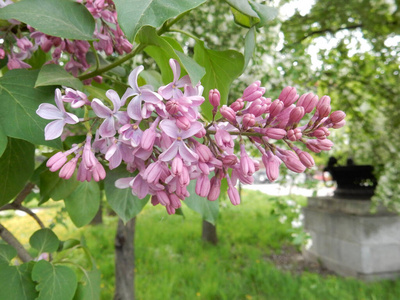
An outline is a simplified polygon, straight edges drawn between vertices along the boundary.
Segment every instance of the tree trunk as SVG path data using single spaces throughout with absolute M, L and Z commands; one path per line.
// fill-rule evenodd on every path
M 203 220 L 202 225 L 202 239 L 206 241 L 215 245 L 218 243 L 217 233 L 216 230 L 216 226 L 212 224 L 205 220 Z
M 131 300 L 135 299 L 134 292 L 134 244 L 135 222 L 135 217 L 124 225 L 122 219 L 119 219 L 115 241 L 115 287 L 114 300 Z

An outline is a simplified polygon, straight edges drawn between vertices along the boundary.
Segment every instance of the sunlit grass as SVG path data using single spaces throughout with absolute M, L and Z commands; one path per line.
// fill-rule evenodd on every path
M 271 214 L 276 197 L 269 197 L 257 192 L 244 190 L 242 204 L 236 207 L 225 202 L 221 204 L 221 211 L 217 228 L 219 242 L 217 246 L 210 245 L 201 240 L 201 217 L 184 206 L 185 217 L 177 216 L 168 216 L 162 207 L 148 205 L 137 218 L 135 244 L 136 255 L 135 280 L 137 299 L 149 300 L 166 299 L 276 299 L 282 300 L 291 299 L 398 299 L 400 294 L 400 281 L 386 281 L 368 284 L 352 279 L 347 279 L 334 276 L 324 277 L 306 272 L 301 275 L 295 275 L 278 270 L 267 258 L 270 253 L 280 251 L 281 246 L 290 242 L 291 238 L 288 225 L 279 223 L 279 217 Z M 103 225 L 89 226 L 78 230 L 68 221 L 69 231 L 60 225 L 56 225 L 54 230 L 61 239 L 74 237 L 79 238 L 81 234 L 85 235 L 87 243 L 102 272 L 102 299 L 112 299 L 114 283 L 114 256 L 113 247 L 117 217 L 105 216 Z M 26 243 L 30 233 L 35 230 L 29 217 L 7 219 L 4 224 Z M 55 214 L 55 209 L 40 212 L 41 216 L 49 221 Z M 304 197 L 290 197 L 303 204 L 307 201 Z M 27 230 L 28 234 L 21 236 Z

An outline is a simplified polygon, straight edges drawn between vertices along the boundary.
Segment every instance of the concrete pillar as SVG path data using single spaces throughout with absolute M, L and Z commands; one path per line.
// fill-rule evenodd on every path
M 308 205 L 303 209 L 304 213 L 305 230 L 311 235 L 312 243 L 308 249 L 304 249 L 304 255 L 306 259 L 321 262 L 324 266 L 340 275 L 354 277 L 365 280 L 392 279 L 400 277 L 400 218 L 397 214 L 389 212 L 383 207 L 378 207 L 376 214 L 370 214 L 371 201 L 339 199 L 328 197 L 308 198 Z

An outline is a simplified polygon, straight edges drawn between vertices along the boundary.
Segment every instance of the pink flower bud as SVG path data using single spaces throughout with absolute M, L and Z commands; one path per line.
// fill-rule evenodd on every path
M 251 127 L 254 126 L 255 122 L 255 116 L 252 114 L 246 114 L 243 116 L 242 123 L 243 127 L 246 129 Z
M 331 126 L 335 129 L 337 129 L 342 127 L 347 123 L 345 122 L 347 121 L 343 120 L 339 122 L 332 125 L 334 126 Z
M 321 151 L 316 145 L 316 140 L 307 140 L 306 145 L 306 147 L 310 150 L 315 153 L 320 153 Z
M 244 101 L 240 98 L 238 99 L 230 105 L 230 108 L 234 110 L 236 112 L 241 110 L 244 106 Z
M 326 139 L 326 137 L 330 135 L 330 134 L 329 130 L 325 127 L 321 127 L 317 129 L 311 134 L 315 137 L 319 139 Z
M 287 136 L 289 140 L 294 141 L 301 139 L 302 135 L 301 129 L 297 128 L 293 129 L 291 129 L 287 131 Z
M 210 180 L 207 175 L 201 175 L 197 180 L 195 190 L 196 194 L 202 197 L 206 197 L 209 193 L 210 189 Z
M 206 131 L 205 128 L 202 128 L 199 132 L 194 135 L 194 136 L 198 138 L 202 138 L 206 135 Z
M 78 159 L 78 157 L 75 157 L 72 159 L 63 166 L 60 171 L 59 176 L 60 178 L 67 179 L 71 178 L 75 171 Z
M 222 180 L 216 177 L 218 176 L 213 176 L 210 182 L 210 190 L 208 195 L 207 198 L 209 201 L 213 201 L 217 200 L 220 194 L 221 181 Z
M 222 162 L 224 166 L 226 166 L 230 167 L 237 164 L 238 160 L 237 156 L 232 154 L 233 155 L 225 155 L 227 156 L 223 157 Z
M 346 114 L 342 111 L 338 110 L 340 111 L 335 111 L 331 113 L 330 118 L 331 122 L 335 124 L 341 122 L 346 116 Z
M 66 154 L 62 152 L 59 152 L 54 155 L 47 161 L 46 166 L 50 168 L 48 169 L 52 172 L 54 172 L 60 169 L 67 161 L 67 156 Z
M 213 155 L 210 149 L 206 146 L 202 144 L 198 143 L 199 144 L 196 144 L 195 152 L 199 155 L 199 161 L 202 162 L 209 162 L 213 156 Z
M 232 183 L 228 175 L 227 179 L 228 185 L 228 189 L 227 193 L 230 200 L 233 205 L 237 205 L 240 204 L 240 196 L 237 189 L 235 187 Z
M 297 104 L 298 108 L 300 106 L 304 107 L 305 113 L 310 113 L 315 107 L 318 101 L 318 96 L 313 94 L 314 93 L 308 93 L 300 96 L 299 101 L 298 99 Z
M 175 209 L 176 209 L 180 208 L 182 204 L 181 205 L 181 201 L 179 197 L 175 194 L 171 194 L 169 195 L 170 203 L 171 203 L 170 206 L 171 206 Z
M 255 82 L 251 84 L 245 89 L 243 93 L 243 97 L 246 97 L 252 94 L 256 91 L 257 91 L 261 84 L 261 82 L 259 81 L 255 81 Z
M 295 124 L 299 123 L 302 118 L 304 117 L 305 111 L 303 107 L 299 106 L 300 107 L 296 107 L 290 112 L 289 121 L 290 124 Z
M 5 58 L 5 52 L 3 48 L 0 48 L 0 58 L 1 60 Z
M 245 148 L 244 144 L 241 144 L 240 146 L 241 152 L 240 150 L 241 155 L 240 160 L 240 167 L 244 175 L 251 176 L 255 171 L 255 167 L 253 162 L 248 155 L 245 149 Z
M 151 129 L 153 128 L 147 128 L 143 133 L 141 141 L 141 147 L 146 151 L 148 151 L 152 149 L 155 141 L 156 135 L 155 130 Z
M 278 157 L 282 160 L 288 169 L 292 171 L 297 173 L 301 173 L 305 171 L 306 168 L 301 162 L 295 153 L 289 150 L 285 150 L 283 151 L 277 152 Z
M 232 148 L 234 147 L 234 143 L 232 138 L 231 136 L 226 130 L 220 129 L 217 128 L 215 136 L 215 140 L 217 144 L 220 148 L 224 150 L 228 148 Z
M 278 98 L 280 100 L 284 103 L 284 107 L 288 107 L 289 106 L 295 102 L 299 96 L 297 93 L 296 88 L 288 86 L 284 88 Z
M 270 106 L 269 109 L 269 120 L 273 118 L 279 114 L 283 109 L 284 107 L 284 103 L 278 99 L 274 101 L 273 101 Z
M 286 132 L 284 129 L 278 128 L 266 128 L 262 130 L 262 133 L 269 138 L 278 140 L 284 138 L 286 134 Z
M 184 186 L 185 186 L 189 185 L 190 181 L 190 177 L 188 168 L 184 165 L 183 165 L 181 174 L 179 176 L 179 183 Z
M 219 106 L 220 104 L 220 93 L 217 89 L 213 89 L 209 91 L 209 100 L 211 104 L 214 108 Z
M 177 101 L 173 100 L 168 100 L 165 105 L 166 109 L 169 114 L 174 115 L 179 111 L 179 103 Z
M 176 118 L 176 124 L 178 128 L 185 131 L 189 129 L 191 126 L 191 124 L 188 118 L 184 116 L 183 116 Z
M 272 182 L 276 180 L 278 178 L 279 174 L 279 169 L 281 162 L 276 156 L 271 153 L 270 153 L 262 155 L 262 159 L 263 163 L 266 169 L 266 174 L 270 182 Z
M 160 177 L 162 172 L 163 171 L 161 166 L 162 162 L 160 161 L 156 161 L 147 166 L 142 176 L 144 180 L 145 180 L 149 183 L 154 183 L 154 184 L 158 183 Z
M 151 204 L 154 206 L 158 205 L 160 202 L 159 203 L 158 199 L 156 195 L 152 195 L 151 200 Z
M 171 215 L 175 214 L 176 210 L 176 209 L 171 206 L 173 205 L 166 205 L 166 209 L 168 214 Z
M 296 148 L 295 150 L 301 162 L 305 167 L 310 168 L 314 166 L 315 164 L 313 157 L 307 152 L 303 151 L 299 150 L 301 149 Z
M 171 167 L 171 171 L 175 176 L 182 173 L 183 166 L 183 162 L 180 156 L 178 155 L 172 160 Z
M 156 194 L 158 201 L 161 205 L 165 206 L 170 205 L 170 200 L 167 194 L 164 190 L 160 190 L 162 191 L 157 191 Z
M 331 100 L 329 96 L 323 96 L 318 102 L 316 106 L 319 118 L 323 118 L 329 116 L 329 114 L 331 110 L 330 102 Z
M 106 173 L 104 168 L 101 163 L 97 161 L 96 165 L 92 168 L 92 173 L 93 179 L 97 182 L 104 179 L 106 177 Z
M 220 112 L 223 117 L 227 119 L 230 123 L 235 124 L 236 124 L 236 113 L 232 108 L 228 107 L 225 105 L 224 105 L 220 108 Z

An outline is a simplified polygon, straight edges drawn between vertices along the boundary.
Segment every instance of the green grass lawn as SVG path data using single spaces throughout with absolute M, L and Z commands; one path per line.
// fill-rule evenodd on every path
M 149 300 L 166 299 L 285 299 L 338 299 L 342 300 L 351 299 L 400 299 L 400 281 L 385 281 L 374 283 L 365 283 L 360 281 L 333 276 L 324 277 L 318 274 L 305 272 L 300 275 L 295 275 L 277 269 L 267 257 L 273 252 L 279 252 L 282 246 L 288 244 L 292 239 L 289 223 L 280 223 L 278 215 L 271 214 L 271 210 L 276 208 L 276 197 L 269 197 L 257 192 L 243 190 L 242 205 L 235 207 L 225 201 L 221 205 L 221 210 L 217 228 L 219 243 L 216 247 L 201 241 L 201 217 L 184 206 L 185 217 L 177 216 L 168 216 L 162 207 L 148 205 L 137 218 L 135 245 L 136 253 L 135 282 L 137 299 Z M 73 224 L 68 231 L 57 225 L 55 231 L 61 239 L 76 237 L 83 233 L 90 249 L 102 273 L 102 299 L 112 299 L 114 282 L 114 259 L 113 246 L 117 217 L 106 217 L 103 225 L 85 227 L 78 232 L 72 232 Z M 298 197 L 290 197 L 296 201 L 305 204 L 305 198 Z

